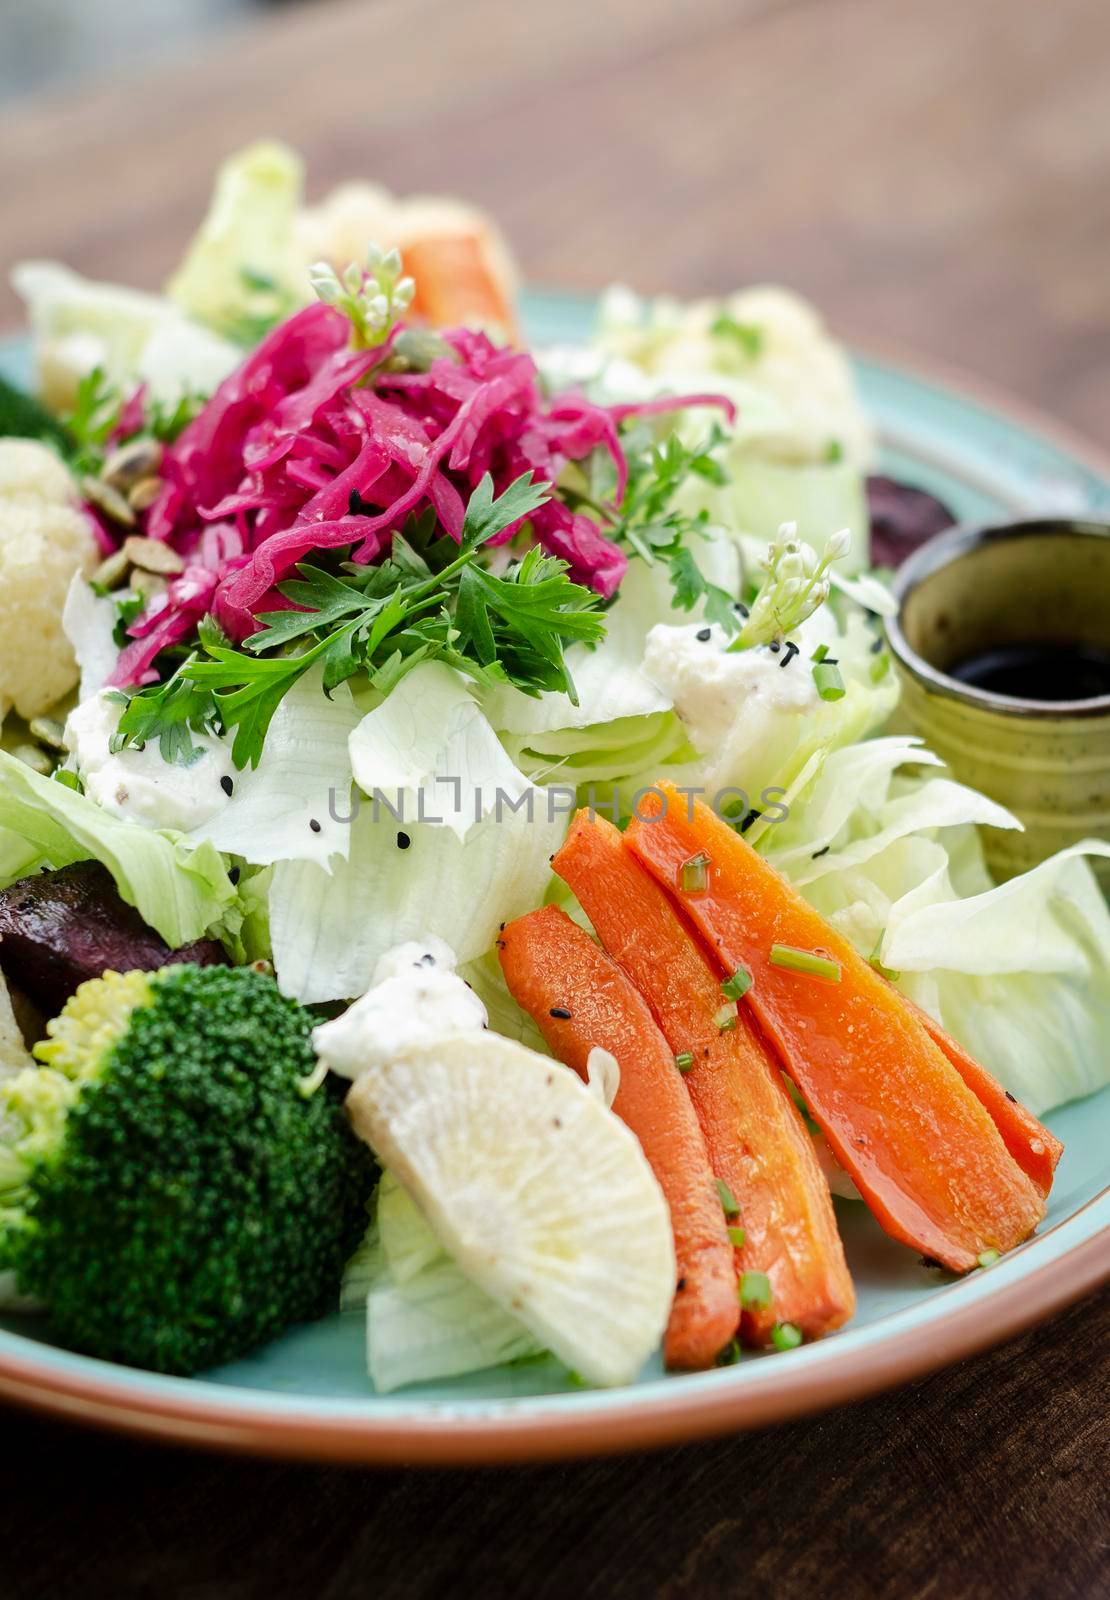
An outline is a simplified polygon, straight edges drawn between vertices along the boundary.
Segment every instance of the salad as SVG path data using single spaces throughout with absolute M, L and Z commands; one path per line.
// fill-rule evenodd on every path
M 874 474 L 875 442 L 845 357 L 810 306 L 773 287 L 687 305 L 610 291 L 589 345 L 531 352 L 521 341 L 512 258 L 490 221 L 466 206 L 351 184 L 309 208 L 296 155 L 266 143 L 235 156 L 218 174 L 210 211 L 161 297 L 88 281 L 56 263 L 24 263 L 14 274 L 35 337 L 37 392 L 0 386 L 0 1302 L 79 1351 L 163 1372 L 201 1373 L 330 1310 L 366 1318 L 368 1377 L 379 1390 L 552 1355 L 585 1384 L 628 1384 L 660 1345 L 669 1369 L 700 1369 L 831 1335 L 854 1311 L 833 1196 L 868 1207 L 882 1229 L 940 1273 L 983 1271 L 1039 1226 L 1062 1147 L 1038 1118 L 1109 1082 L 1110 916 L 1085 857 L 1110 853 L 1094 840 L 1002 885 L 987 875 L 977 830 L 1020 826 L 898 727 L 898 686 L 884 642 L 888 568 L 948 519 L 932 497 Z

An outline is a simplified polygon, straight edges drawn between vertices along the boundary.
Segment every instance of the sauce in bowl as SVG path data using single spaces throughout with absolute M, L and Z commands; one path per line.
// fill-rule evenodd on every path
M 1051 702 L 1063 702 L 1089 699 L 1110 694 L 1110 651 L 1092 645 L 1031 642 L 999 646 L 975 652 L 947 667 L 950 676 L 967 685 L 1010 698 Z

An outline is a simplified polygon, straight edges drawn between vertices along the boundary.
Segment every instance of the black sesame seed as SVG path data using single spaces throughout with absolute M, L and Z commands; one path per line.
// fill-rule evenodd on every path
M 1005 1094 L 1006 1099 L 1012 1103 L 1017 1103 L 1017 1097 L 1007 1090 Z
M 315 833 L 319 833 L 322 831 L 320 822 L 314 818 L 309 821 L 309 828 Z
M 402 831 L 398 831 L 396 838 L 397 847 L 402 850 L 408 849 L 411 844 L 411 839 L 409 835 Z
M 680 1276 L 677 1281 L 676 1288 L 677 1292 L 681 1292 L 686 1288 L 687 1280 L 685 1276 Z
M 781 669 L 786 667 L 795 656 L 800 653 L 799 648 L 793 641 L 788 641 L 786 647 L 786 652 L 782 660 L 779 664 Z
M 435 956 L 430 952 L 425 952 L 420 959 L 419 965 L 426 967 L 435 967 Z
M 827 845 L 816 851 L 811 854 L 811 859 L 817 860 L 830 852 L 831 845 L 827 844 Z
M 240 877 L 240 868 L 236 867 L 232 867 L 228 873 L 229 882 L 234 886 L 238 884 Z
M 760 817 L 763 814 L 757 810 L 751 809 L 741 823 L 739 831 L 745 834 L 749 829 Z
M 697 631 L 696 637 L 699 642 L 708 642 L 711 638 L 711 628 L 707 627 Z
M 562 1006 L 556 1006 L 551 1008 L 549 1014 L 552 1018 L 564 1020 L 571 1019 L 572 1013 L 570 1009 Z
M 839 658 L 829 656 L 825 656 L 823 660 L 822 664 L 828 666 L 835 666 L 839 664 Z
M 220 786 L 224 793 L 230 797 L 233 793 L 234 786 L 232 778 L 227 775 L 220 777 Z
M 748 619 L 750 615 L 749 607 L 738 601 L 734 603 L 734 608 L 743 619 Z

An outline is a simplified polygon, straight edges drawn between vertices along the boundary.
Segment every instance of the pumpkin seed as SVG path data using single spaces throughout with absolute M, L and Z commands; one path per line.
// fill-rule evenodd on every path
M 165 578 L 160 575 L 136 568 L 132 573 L 130 586 L 132 590 L 141 595 L 147 604 L 158 598 L 165 593 L 167 586 Z
M 158 497 L 162 488 L 162 480 L 156 476 L 148 476 L 140 479 L 132 485 L 127 494 L 128 502 L 136 512 L 140 513 L 148 509 Z
M 133 566 L 144 572 L 166 576 L 179 575 L 184 569 L 184 562 L 181 556 L 164 542 L 138 536 L 129 536 L 124 542 L 123 551 Z
M 104 559 L 91 575 L 90 582 L 99 590 L 111 590 L 117 588 L 123 583 L 130 566 L 130 561 L 124 550 L 120 549 Z
M 142 480 L 158 474 L 164 454 L 162 443 L 152 438 L 138 438 L 119 447 L 108 455 L 102 471 L 102 480 L 124 495 L 128 495 L 133 486 Z
M 102 512 L 111 520 L 121 525 L 129 527 L 136 525 L 136 514 L 127 501 L 120 492 L 102 479 L 86 475 L 80 481 L 80 487 L 84 498 Z
M 54 763 L 51 757 L 38 745 L 27 743 L 22 743 L 15 746 L 11 752 L 17 759 L 39 774 L 46 776 L 52 771 Z
M 30 732 L 39 744 L 58 751 L 64 751 L 67 747 L 65 741 L 63 724 L 54 718 L 43 716 L 32 718 L 29 724 Z

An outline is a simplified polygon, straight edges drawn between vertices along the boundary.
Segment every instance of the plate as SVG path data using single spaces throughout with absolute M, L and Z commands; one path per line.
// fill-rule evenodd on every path
M 837 1201 L 839 1221 L 858 1295 L 858 1314 L 847 1328 L 824 1342 L 701 1374 L 666 1376 L 656 1360 L 632 1387 L 603 1393 L 572 1388 L 555 1363 L 508 1368 L 376 1397 L 365 1374 L 362 1317 L 348 1313 L 295 1329 L 252 1356 L 193 1380 L 167 1378 L 111 1365 L 58 1349 L 35 1318 L 0 1318 L 0 1397 L 68 1418 L 180 1442 L 256 1453 L 337 1461 L 472 1464 L 598 1453 L 681 1441 L 768 1423 L 861 1397 L 998 1343 L 1110 1277 L 1110 1095 L 1110 1089 L 1052 1114 L 1046 1121 L 1066 1146 L 1040 1233 L 990 1268 L 945 1284 L 879 1230 L 862 1205 Z M 884 469 L 918 483 L 945 498 L 961 519 L 983 520 L 1055 510 L 1110 515 L 1110 462 L 1056 428 L 954 378 L 927 377 L 881 358 L 861 354 L 855 359 L 864 399 L 880 430 Z M 583 337 L 593 317 L 590 300 L 533 292 L 524 311 L 536 344 Z M 0 345 L 0 371 L 25 380 L 30 359 L 24 341 Z

